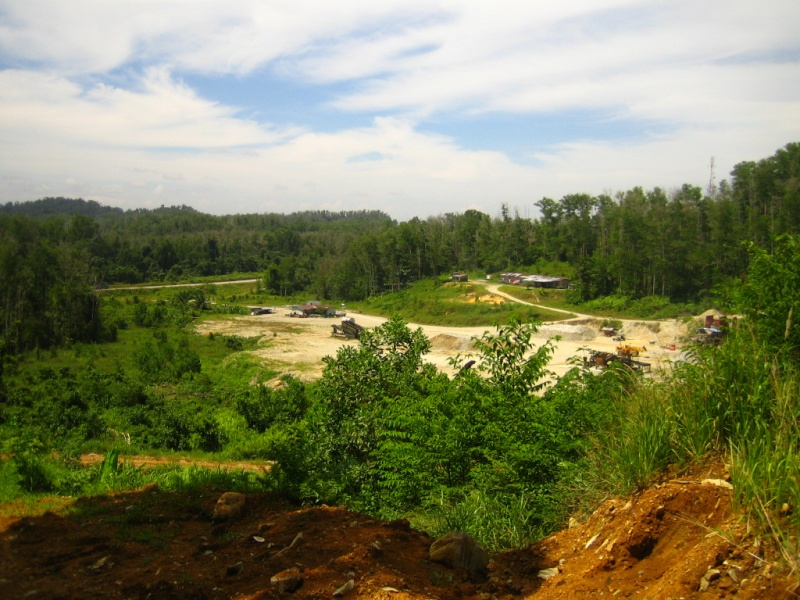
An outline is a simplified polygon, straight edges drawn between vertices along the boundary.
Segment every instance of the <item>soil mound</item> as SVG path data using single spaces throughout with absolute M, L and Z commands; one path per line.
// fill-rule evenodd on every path
M 540 337 L 551 338 L 556 336 L 560 336 L 562 340 L 575 342 L 590 341 L 594 339 L 598 334 L 596 330 L 586 325 L 560 324 L 547 324 L 541 326 L 538 331 L 537 336 Z
M 644 492 L 636 498 L 608 500 L 584 523 L 559 532 L 528 549 L 501 554 L 493 564 L 493 575 L 511 588 L 520 589 L 524 595 L 532 594 L 538 600 L 562 600 L 600 596 L 660 600 L 683 598 L 793 598 L 794 583 L 790 579 L 777 573 L 775 556 L 765 556 L 764 544 L 748 535 L 741 516 L 731 510 L 731 491 L 725 479 L 674 480 Z
M 472 341 L 469 337 L 457 336 L 446 334 L 437 334 L 429 339 L 432 350 L 455 353 L 468 351 L 472 349 Z

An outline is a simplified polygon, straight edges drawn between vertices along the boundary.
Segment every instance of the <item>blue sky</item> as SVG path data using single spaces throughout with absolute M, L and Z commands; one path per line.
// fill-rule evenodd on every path
M 124 208 L 186 204 L 213 214 L 331 210 L 381 209 L 400 220 L 474 209 L 497 215 L 503 202 L 529 216 L 541 197 L 559 198 L 569 193 L 612 194 L 637 186 L 675 189 L 685 183 L 706 187 L 714 156 L 717 180 L 725 179 L 738 161 L 763 159 L 788 142 L 800 141 L 800 6 L 796 0 L 693 0 L 509 0 L 505 2 L 413 0 L 349 1 L 257 0 L 0 0 L 0 202 L 18 202 L 49 196 L 81 197 Z

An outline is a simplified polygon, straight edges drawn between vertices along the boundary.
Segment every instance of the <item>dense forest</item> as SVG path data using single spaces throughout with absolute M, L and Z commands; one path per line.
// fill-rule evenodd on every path
M 5 352 L 44 347 L 108 336 L 97 318 L 96 302 L 89 289 L 110 284 L 171 281 L 236 273 L 258 273 L 270 293 L 283 296 L 303 292 L 322 299 L 356 300 L 399 289 L 423 278 L 458 271 L 489 273 L 519 269 L 571 277 L 576 302 L 614 294 L 634 298 L 658 296 L 677 302 L 701 299 L 716 285 L 740 277 L 747 270 L 749 242 L 770 251 L 777 235 L 800 231 L 800 143 L 790 143 L 767 159 L 736 164 L 730 179 L 706 190 L 688 184 L 674 190 L 635 188 L 612 196 L 571 194 L 557 200 L 544 198 L 534 203 L 541 216 L 527 219 L 500 201 L 495 217 L 472 209 L 398 223 L 380 211 L 314 212 L 212 216 L 185 206 L 123 211 L 91 201 L 56 198 L 0 206 L 0 312 Z

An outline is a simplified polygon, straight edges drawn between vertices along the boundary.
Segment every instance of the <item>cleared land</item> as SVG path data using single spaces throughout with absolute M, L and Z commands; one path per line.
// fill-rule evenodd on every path
M 357 345 L 359 341 L 332 337 L 332 325 L 339 323 L 339 319 L 318 317 L 300 318 L 290 316 L 290 307 L 278 307 L 273 315 L 243 316 L 200 321 L 196 326 L 197 332 L 204 335 L 211 333 L 259 339 L 259 347 L 250 352 L 278 372 L 291 374 L 307 381 L 320 378 L 324 366 L 323 357 L 335 355 L 341 345 Z M 549 369 L 557 375 L 562 375 L 574 366 L 572 359 L 587 357 L 589 349 L 613 353 L 619 343 L 600 333 L 602 320 L 584 315 L 575 319 L 542 325 L 537 335 L 543 342 L 560 335 Z M 624 321 L 622 331 L 626 336 L 627 343 L 648 348 L 637 359 L 651 364 L 654 370 L 667 367 L 672 361 L 681 359 L 681 340 L 688 330 L 686 324 L 675 320 L 667 321 Z M 473 327 L 455 327 L 410 324 L 411 329 L 421 328 L 433 345 L 425 359 L 449 375 L 455 372 L 448 361 L 458 354 L 464 355 L 471 351 L 472 339 L 495 329 L 489 326 Z M 358 324 L 370 328 L 385 322 L 385 318 L 350 312 L 348 316 L 353 317 Z

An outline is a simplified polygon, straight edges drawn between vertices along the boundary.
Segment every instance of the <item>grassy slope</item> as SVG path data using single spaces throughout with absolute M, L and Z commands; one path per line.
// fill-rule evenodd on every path
M 433 280 L 425 280 L 416 283 L 405 290 L 388 294 L 349 305 L 364 312 L 389 317 L 398 315 L 408 322 L 436 325 L 462 326 L 492 325 L 506 322 L 512 317 L 522 321 L 553 321 L 562 320 L 575 316 L 548 310 L 505 301 L 495 302 L 484 286 L 468 283 L 444 283 Z
M 698 314 L 706 310 L 699 305 L 690 303 L 676 304 L 671 304 L 668 299 L 659 297 L 650 297 L 635 300 L 631 298 L 612 296 L 578 304 L 572 303 L 567 300 L 567 290 L 533 289 L 526 289 L 518 286 L 506 285 L 500 287 L 501 291 L 521 300 L 555 308 L 583 313 L 605 318 L 624 319 L 664 319 L 684 317 Z

